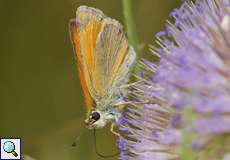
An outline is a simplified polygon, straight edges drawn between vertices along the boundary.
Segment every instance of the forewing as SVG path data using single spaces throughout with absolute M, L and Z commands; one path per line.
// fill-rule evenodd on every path
M 93 99 L 90 93 L 89 92 L 88 85 L 87 87 L 86 80 L 84 74 L 84 67 L 82 58 L 81 54 L 81 50 L 79 42 L 79 37 L 77 31 L 76 20 L 74 19 L 75 20 L 71 20 L 69 27 L 70 36 L 72 43 L 77 63 L 76 63 L 77 65 L 80 81 L 82 89 L 84 94 L 86 107 L 89 108 L 91 108 L 93 105 Z
M 101 29 L 102 22 L 105 17 L 105 16 L 100 10 L 93 8 L 84 6 L 80 6 L 82 7 L 79 7 L 76 13 L 76 19 L 77 25 L 80 28 L 78 32 L 81 51 L 82 61 L 84 73 L 84 75 L 89 91 L 93 98 L 94 99 L 98 99 L 102 96 L 97 92 L 97 85 L 95 81 L 94 80 L 94 76 L 99 76 L 92 73 L 97 69 L 95 64 L 97 55 L 94 51 L 98 35 Z
M 72 42 L 79 74 L 82 89 L 84 94 L 85 100 L 86 105 L 89 109 L 95 106 L 94 103 L 94 99 L 95 93 L 94 95 L 94 90 L 92 87 L 92 67 L 94 64 L 94 58 L 93 49 L 95 46 L 95 42 L 100 29 L 102 19 L 106 16 L 99 10 L 85 6 L 82 6 L 77 9 L 76 15 L 76 19 L 71 21 L 69 29 Z

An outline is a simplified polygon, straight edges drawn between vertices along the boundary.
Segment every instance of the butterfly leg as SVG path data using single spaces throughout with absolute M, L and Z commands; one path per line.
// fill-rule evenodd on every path
M 139 83 L 144 81 L 142 80 L 141 80 L 131 83 L 123 85 L 118 88 L 119 92 L 119 96 L 121 97 L 125 97 L 123 96 L 127 94 L 126 92 L 128 92 L 124 89 L 126 89 L 133 86 L 137 85 Z
M 119 133 L 114 130 L 115 126 L 115 123 L 111 123 L 110 131 L 115 135 L 119 137 L 121 137 L 120 133 Z

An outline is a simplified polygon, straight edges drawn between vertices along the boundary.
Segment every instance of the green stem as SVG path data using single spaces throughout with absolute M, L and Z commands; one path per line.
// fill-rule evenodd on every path
M 133 7 L 132 4 L 133 0 L 122 0 L 123 6 L 123 12 L 124 16 L 125 28 L 127 32 L 128 40 L 130 44 L 131 45 L 132 45 L 137 54 L 137 57 L 141 56 L 140 55 L 140 50 L 138 46 L 139 42 L 138 43 L 138 38 L 137 31 L 133 16 L 132 7 Z

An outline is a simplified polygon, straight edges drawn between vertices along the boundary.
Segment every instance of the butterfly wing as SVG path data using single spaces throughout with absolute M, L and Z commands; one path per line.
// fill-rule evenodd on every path
M 92 95 L 93 95 L 93 90 L 91 82 L 91 78 L 92 76 L 91 72 L 94 60 L 93 48 L 94 48 L 97 35 L 99 31 L 101 24 L 101 20 L 105 17 L 103 13 L 99 10 L 85 6 L 82 6 L 77 9 L 76 15 L 76 19 L 72 20 L 71 21 L 69 26 L 70 36 L 74 50 L 76 61 L 77 66 L 82 89 L 84 94 L 86 106 L 90 109 L 94 106 L 94 99 Z
M 112 19 L 108 18 L 99 10 L 84 6 L 78 8 L 76 15 L 76 20 L 71 22 L 70 27 L 70 31 L 77 61 L 81 83 L 82 88 L 85 96 L 86 105 L 91 108 L 95 102 L 93 101 L 100 101 L 100 99 L 111 94 L 114 87 L 116 87 L 120 85 L 127 79 L 129 70 L 135 59 L 135 53 L 131 47 L 129 47 L 128 42 L 126 38 L 121 25 L 116 21 Z
M 132 48 L 129 45 L 126 37 L 123 31 L 122 25 L 117 21 L 110 18 L 105 18 L 102 22 L 101 30 L 98 36 L 95 49 L 95 64 L 96 62 L 95 68 L 93 74 L 94 79 L 93 80 L 96 85 L 95 87 L 98 95 L 101 95 L 101 97 L 111 95 L 114 88 L 118 87 L 125 82 L 128 77 L 128 72 L 130 71 L 130 67 L 133 63 L 135 59 L 136 55 Z

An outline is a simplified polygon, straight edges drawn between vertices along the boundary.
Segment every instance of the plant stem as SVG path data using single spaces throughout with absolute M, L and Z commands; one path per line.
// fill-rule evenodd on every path
M 131 45 L 132 45 L 137 54 L 137 57 L 141 56 L 140 55 L 140 50 L 138 46 L 139 42 L 138 43 L 138 38 L 137 31 L 133 16 L 132 7 L 133 7 L 132 4 L 133 0 L 122 0 L 123 6 L 123 10 L 125 26 L 127 32 L 128 40 L 130 44 Z

